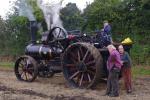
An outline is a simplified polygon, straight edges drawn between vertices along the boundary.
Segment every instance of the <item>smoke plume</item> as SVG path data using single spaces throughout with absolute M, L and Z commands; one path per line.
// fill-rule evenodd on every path
M 48 30 L 50 30 L 52 28 L 57 26 L 58 27 L 63 27 L 62 22 L 60 19 L 60 15 L 59 17 L 60 13 L 60 11 L 62 7 L 61 8 L 62 4 L 62 0 L 61 2 L 53 3 L 52 0 L 46 0 L 48 1 L 42 0 L 37 0 L 37 3 L 39 7 L 40 7 L 43 12 L 45 18 L 45 22 L 46 20 Z
M 17 5 L 19 8 L 19 16 L 23 16 L 26 17 L 31 21 L 36 21 L 35 17 L 33 13 L 32 7 L 27 3 L 27 0 L 18 0 L 18 4 L 17 2 L 18 5 Z

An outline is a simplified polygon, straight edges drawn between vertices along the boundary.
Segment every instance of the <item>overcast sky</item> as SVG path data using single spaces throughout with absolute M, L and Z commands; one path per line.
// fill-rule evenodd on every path
M 10 3 L 13 1 L 17 1 L 15 0 L 0 0 L 0 15 L 3 17 L 5 17 L 6 13 L 8 12 L 11 7 L 12 4 Z M 69 2 L 76 3 L 79 9 L 80 8 L 82 11 L 86 6 L 86 2 L 89 3 L 93 2 L 95 0 L 64 0 L 63 2 L 63 6 L 64 6 Z M 57 1 L 55 0 L 49 0 L 52 2 Z M 59 1 L 61 0 L 56 0 Z

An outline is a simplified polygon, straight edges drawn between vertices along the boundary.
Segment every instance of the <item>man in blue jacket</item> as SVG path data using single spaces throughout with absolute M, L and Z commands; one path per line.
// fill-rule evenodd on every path
M 112 44 L 112 38 L 111 27 L 109 23 L 107 22 L 109 21 L 104 21 L 104 25 L 103 30 L 104 28 L 104 32 L 106 35 L 107 33 L 108 39 Z

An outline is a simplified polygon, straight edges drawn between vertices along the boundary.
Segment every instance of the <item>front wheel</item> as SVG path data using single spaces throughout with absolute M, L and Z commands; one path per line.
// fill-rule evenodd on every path
M 18 58 L 15 64 L 14 71 L 16 76 L 18 80 L 29 82 L 31 82 L 35 80 L 38 74 L 38 70 L 37 63 L 35 59 L 29 56 L 25 56 L 27 55 L 23 56 L 20 56 L 22 57 Z

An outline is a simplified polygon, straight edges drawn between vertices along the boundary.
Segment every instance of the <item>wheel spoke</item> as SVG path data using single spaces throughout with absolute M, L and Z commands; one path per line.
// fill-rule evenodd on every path
M 25 76 L 26 80 L 28 80 L 26 72 L 25 71 Z
M 80 87 L 82 85 L 82 81 L 83 81 L 84 74 L 82 73 L 79 85 Z
M 28 65 L 27 64 L 27 59 L 25 57 L 23 61 L 24 61 L 24 66 Z
M 34 68 L 32 67 L 28 68 L 27 70 L 28 76 L 30 74 L 33 78 L 32 72 L 33 74 Z
M 23 70 L 23 67 L 25 66 L 20 66 L 20 63 L 18 66 L 18 70 Z
M 80 45 L 79 50 L 81 58 L 83 57 L 83 52 L 81 47 Z
M 20 74 L 20 76 L 23 72 L 23 70 L 18 70 L 18 74 Z
M 57 36 L 57 38 L 60 38 L 61 30 L 60 28 Z
M 18 72 L 23 72 L 24 71 L 23 67 L 19 67 L 18 70 Z
M 91 82 L 91 78 L 89 74 L 87 74 L 89 82 Z
M 79 51 L 79 49 L 77 53 L 78 55 L 78 61 L 79 63 L 81 59 Z
M 30 73 L 26 72 L 27 80 L 31 79 L 29 78 L 29 74 Z
M 95 64 L 95 60 L 91 61 L 90 60 L 87 64 L 86 62 L 86 66 L 87 66 Z
M 75 72 L 71 77 L 69 77 L 70 80 L 76 77 L 80 72 L 79 71 Z
M 25 63 L 24 58 L 19 64 L 18 66 L 23 68 L 26 64 Z
M 84 56 L 82 61 L 84 62 L 89 52 L 88 50 L 87 50 Z
M 34 78 L 33 77 L 32 73 L 28 72 L 28 78 L 30 79 Z
M 19 63 L 19 66 L 21 67 L 25 66 L 21 63 Z
M 87 72 L 93 75 L 95 75 L 95 72 L 90 70 L 87 70 Z
M 33 75 L 32 74 L 32 70 L 28 70 L 28 75 L 29 73 L 32 77 Z
M 23 70 L 20 74 L 21 77 L 24 72 L 23 73 Z
M 23 80 L 25 75 L 23 71 L 20 76 L 22 77 Z

